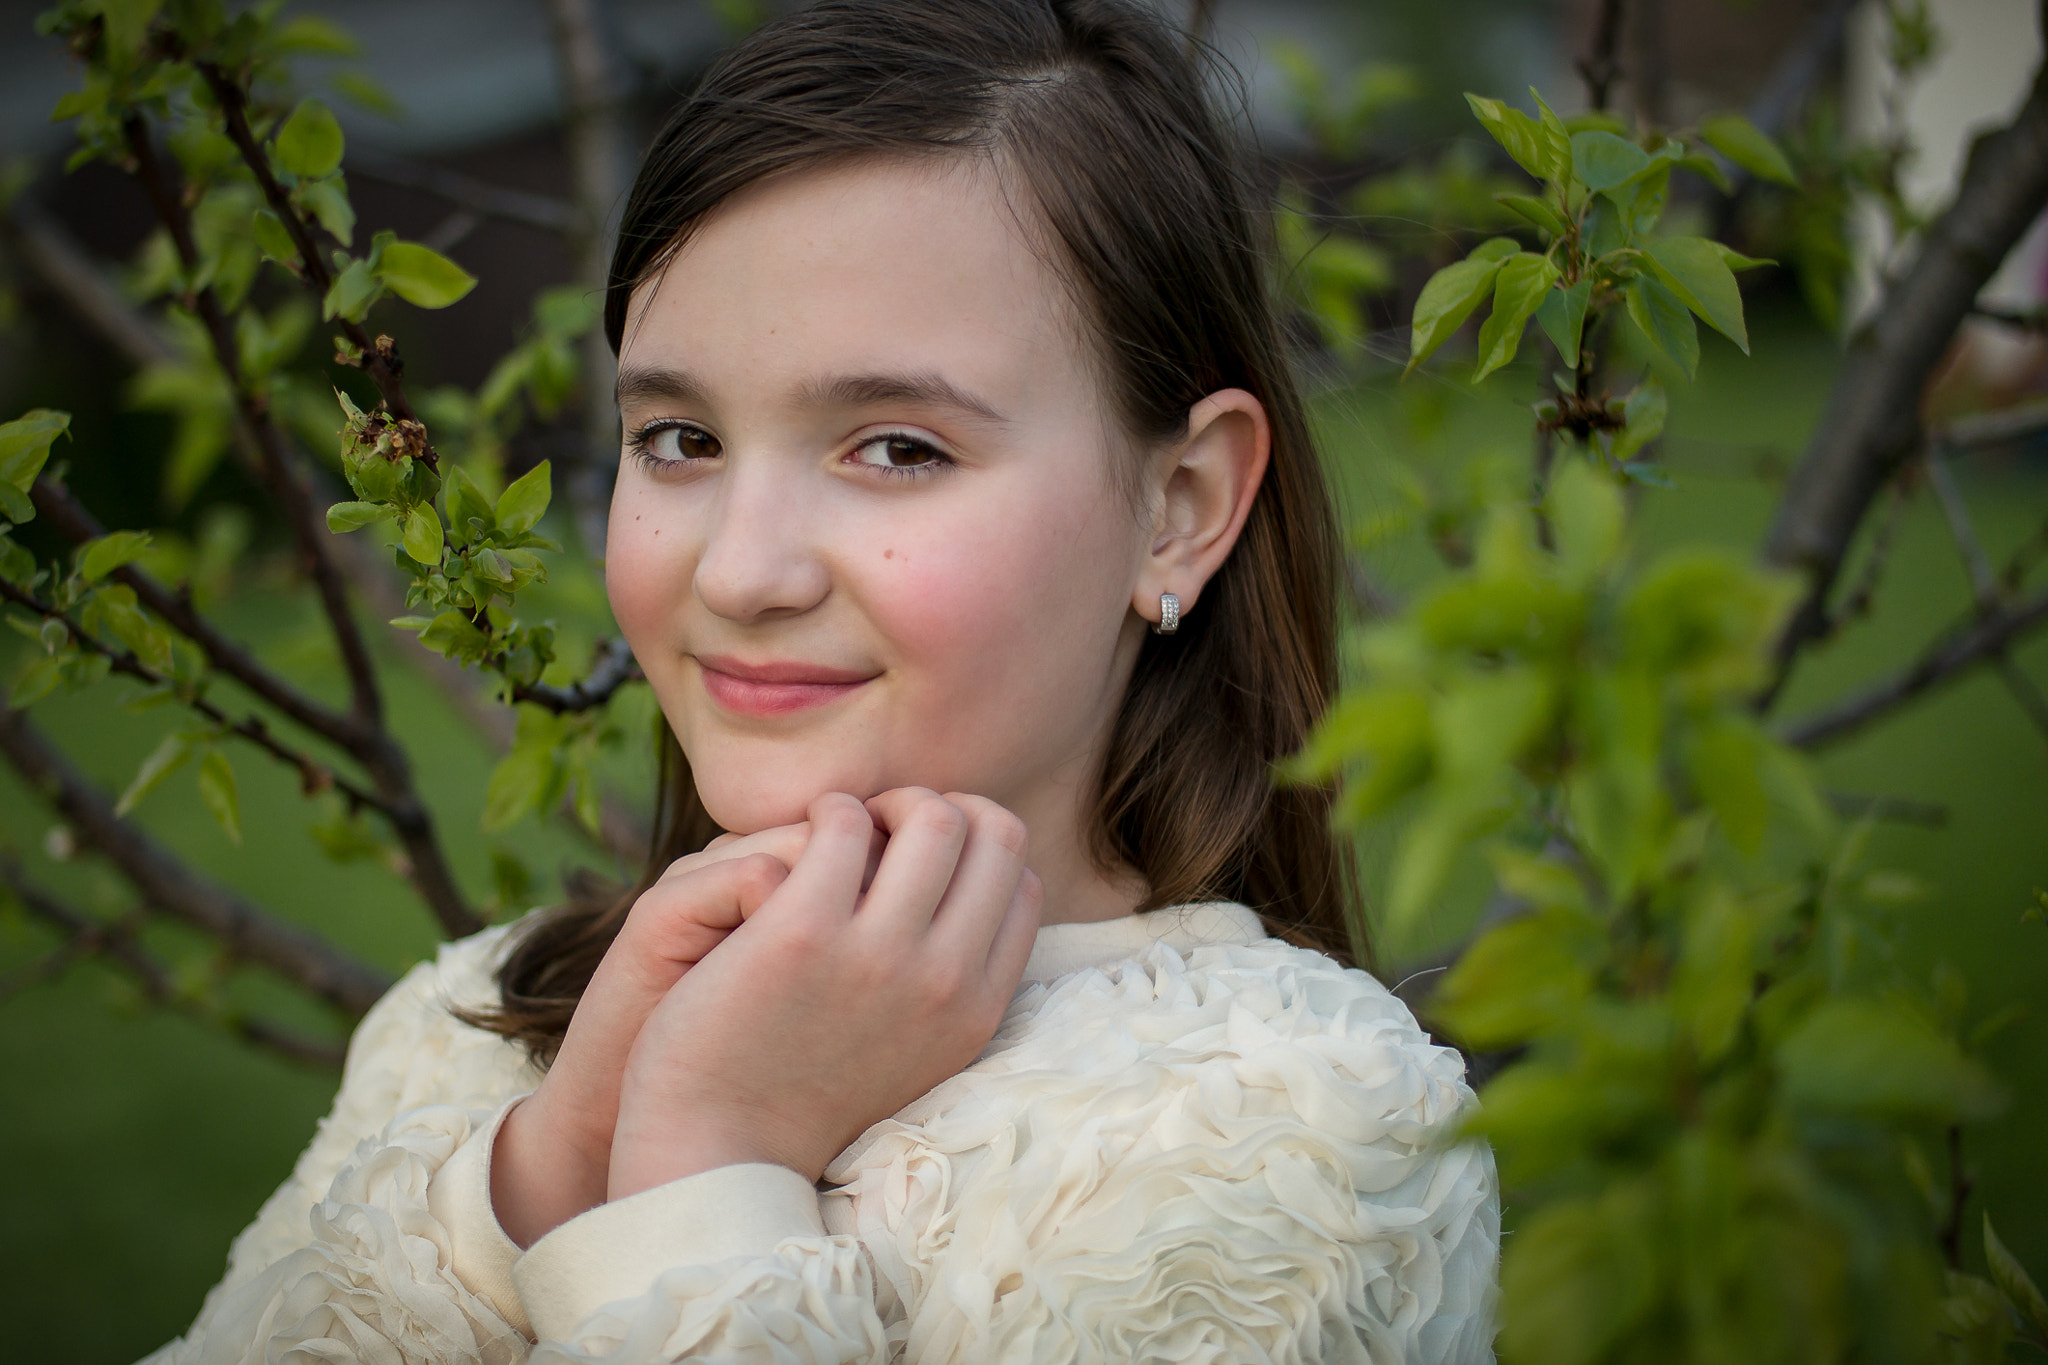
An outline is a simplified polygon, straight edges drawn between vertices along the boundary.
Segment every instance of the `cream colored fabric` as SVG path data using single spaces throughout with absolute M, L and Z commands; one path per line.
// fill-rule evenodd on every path
M 507 1106 L 539 1079 L 514 1046 L 453 1019 L 448 1003 L 487 1003 L 504 929 L 451 945 L 405 978 L 359 1027 L 340 1096 L 294 1173 L 232 1248 L 228 1273 L 188 1335 L 149 1358 L 164 1365 L 238 1361 L 529 1362 L 1160 1361 L 1480 1362 L 1489 1360 L 1499 1206 L 1485 1147 L 1444 1143 L 1469 1098 L 1457 1053 L 1431 1044 L 1401 1004 L 1369 976 L 1267 938 L 1242 906 L 1189 906 L 1097 925 L 1049 925 L 996 1039 L 972 1066 L 858 1138 L 815 1189 L 784 1168 L 743 1165 L 705 1173 L 585 1213 L 519 1255 L 488 1209 L 490 1142 Z

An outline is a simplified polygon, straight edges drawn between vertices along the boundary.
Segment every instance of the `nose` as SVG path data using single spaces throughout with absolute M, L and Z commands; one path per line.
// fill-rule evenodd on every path
M 803 496 L 788 473 L 777 469 L 772 459 L 729 458 L 692 584 L 697 597 L 716 616 L 741 623 L 805 612 L 819 604 L 829 592 L 830 576 L 818 554 Z

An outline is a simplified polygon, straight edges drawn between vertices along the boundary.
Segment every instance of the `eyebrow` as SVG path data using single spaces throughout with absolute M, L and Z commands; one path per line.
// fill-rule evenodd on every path
M 992 405 L 934 372 L 879 372 L 810 380 L 797 389 L 797 403 L 807 407 L 860 407 L 891 403 L 906 403 L 950 409 L 989 424 L 1006 426 L 1008 419 Z M 699 404 L 709 401 L 705 387 L 687 372 L 658 368 L 632 368 L 619 371 L 615 396 L 620 407 L 652 400 Z

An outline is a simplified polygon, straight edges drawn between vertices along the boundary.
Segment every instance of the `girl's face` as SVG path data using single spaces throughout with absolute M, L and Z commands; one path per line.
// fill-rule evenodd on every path
M 1128 459 L 1064 289 L 1026 237 L 991 170 L 963 158 L 940 163 L 871 162 L 773 178 L 734 197 L 704 222 L 666 271 L 635 294 L 621 349 L 619 391 L 626 445 L 611 511 L 606 576 L 613 611 L 689 760 L 708 813 L 727 831 L 746 832 L 803 819 L 808 802 L 828 790 L 866 797 L 909 784 L 985 795 L 1023 816 L 1037 845 L 1041 823 L 1070 821 L 1088 787 L 1147 625 L 1132 606 L 1163 589 L 1148 583 L 1163 529 L 1158 515 L 1135 516 L 1117 487 L 1116 462 Z

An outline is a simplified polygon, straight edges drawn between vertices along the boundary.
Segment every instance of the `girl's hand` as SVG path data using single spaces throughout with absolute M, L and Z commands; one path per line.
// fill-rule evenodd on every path
M 557 1057 L 535 1094 L 514 1108 L 499 1131 L 492 1162 L 492 1199 L 500 1224 L 514 1241 L 525 1247 L 562 1222 L 604 1201 L 621 1076 L 630 1049 L 646 1018 L 671 987 L 780 886 L 809 839 L 809 825 L 799 823 L 741 837 L 725 835 L 701 852 L 676 861 L 635 903 L 581 999 Z
M 1019 818 L 984 798 L 908 787 L 861 802 L 843 793 L 822 796 L 809 807 L 810 839 L 789 874 L 717 949 L 671 988 L 641 1029 L 628 1060 L 610 1155 L 608 1197 L 613 1199 L 721 1165 L 761 1161 L 789 1166 L 811 1180 L 863 1130 L 971 1063 L 993 1035 L 1018 984 L 1039 924 L 1043 886 L 1024 865 L 1027 832 Z M 878 826 L 888 839 L 866 895 L 861 894 L 868 849 Z

